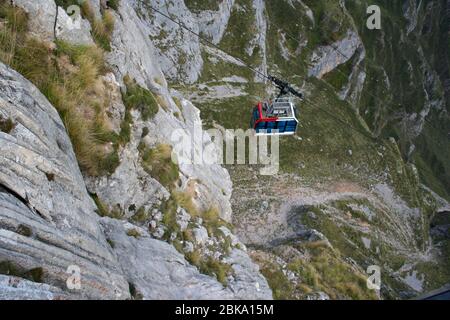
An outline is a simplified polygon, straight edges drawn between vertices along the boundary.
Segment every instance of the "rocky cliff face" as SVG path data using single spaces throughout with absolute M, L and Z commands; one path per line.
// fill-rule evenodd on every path
M 84 66 L 77 54 L 88 48 L 102 47 L 106 71 L 96 75 L 95 84 L 108 90 L 108 99 L 102 100 L 102 89 L 87 92 L 97 100 L 104 102 L 107 125 L 113 137 L 127 136 L 126 143 L 100 142 L 100 150 L 114 150 L 106 160 L 113 166 L 109 173 L 92 174 L 82 161 L 83 177 L 77 162 L 81 156 L 63 105 L 43 89 L 43 82 L 55 88 L 58 84 L 29 76 L 40 89 L 6 66 L 1 64 L 1 181 L 1 248 L 2 298 L 58 299 L 84 298 L 97 299 L 251 299 L 271 299 L 271 291 L 256 264 L 251 261 L 243 244 L 232 234 L 226 221 L 231 221 L 231 180 L 226 170 L 218 165 L 201 167 L 190 165 L 171 166 L 173 181 L 165 182 L 165 172 L 157 174 L 148 167 L 148 157 L 154 160 L 152 151 L 170 148 L 172 132 L 178 129 L 192 135 L 193 123 L 200 123 L 199 111 L 178 93 L 170 89 L 158 64 L 146 19 L 140 17 L 133 1 L 123 1 L 114 10 L 95 0 L 83 5 L 81 27 L 73 29 L 65 11 L 73 3 L 60 1 L 58 9 L 53 0 L 39 2 L 17 1 L 14 6 L 2 1 L 3 32 L 8 32 L 22 38 L 19 46 L 27 47 L 29 40 L 47 46 L 41 53 L 44 61 L 55 61 L 58 65 L 54 75 L 58 78 L 63 68 L 67 78 Z M 68 285 L 73 267 L 80 272 L 80 288 Z M 19 22 L 8 15 L 11 10 L 25 19 L 26 28 L 17 28 Z M 156 103 L 159 110 L 151 117 L 145 116 L 142 108 L 149 107 Z M 19 51 L 8 51 L 10 59 L 4 59 L 14 67 L 16 58 L 23 53 Z M 195 153 L 209 141 L 207 136 L 194 147 Z M 107 25 L 108 18 L 111 33 L 100 34 L 98 29 Z M 58 113 L 39 89 L 55 104 Z M 131 108 L 137 94 L 141 100 Z M 68 97 L 55 89 L 53 94 Z M 170 163 L 170 158 L 157 159 Z M 83 53 L 84 60 L 91 57 Z M 69 136 L 75 141 L 73 148 Z
M 278 298 L 353 298 L 370 297 L 395 298 L 412 296 L 448 282 L 448 237 L 441 234 L 448 199 L 448 148 L 448 79 L 448 2 L 432 1 L 426 4 L 416 1 L 391 2 L 381 1 L 376 2 L 382 9 L 382 30 L 370 30 L 366 28 L 368 2 L 344 1 L 242 1 L 224 2 L 219 6 L 207 1 L 184 1 L 191 15 L 214 17 L 223 24 L 215 35 L 202 26 L 202 18 L 195 26 L 206 39 L 211 40 L 223 50 L 212 48 L 206 43 L 200 44 L 204 64 L 195 84 L 190 79 L 170 78 L 173 83 L 184 83 L 180 88 L 199 108 L 205 124 L 209 126 L 231 128 L 247 128 L 251 106 L 271 93 L 271 87 L 255 83 L 255 75 L 242 63 L 289 80 L 304 91 L 308 101 L 300 105 L 300 128 L 297 136 L 281 140 L 281 174 L 268 178 L 259 176 L 257 168 L 241 166 L 228 166 L 233 182 L 233 219 L 238 234 L 251 251 Z M 383 277 L 381 293 L 367 292 L 364 280 L 369 265 L 380 265 Z M 178 19 L 192 25 L 191 16 L 178 12 Z M 155 45 L 162 56 L 169 54 L 166 46 Z M 325 274 L 348 274 L 340 278 Z
M 0 59 L 23 75 L 2 64 L 0 70 L 0 163 L 0 274 L 1 298 L 213 299 L 217 298 L 260 299 L 316 299 L 403 298 L 440 286 L 449 281 L 448 195 L 448 45 L 448 2 L 377 1 L 382 8 L 382 31 L 365 29 L 366 1 L 266 1 L 256 0 L 190 1 L 93 0 L 82 3 L 79 27 L 74 28 L 69 8 L 76 0 L 15 1 L 15 6 L 4 0 L 0 11 L 2 39 Z M 247 129 L 252 105 L 273 93 L 273 89 L 244 64 L 260 71 L 281 76 L 305 92 L 307 102 L 299 105 L 300 125 L 297 135 L 280 140 L 280 174 L 268 177 L 259 175 L 258 166 L 174 164 L 170 159 L 174 146 L 171 133 L 181 129 L 193 143 L 191 152 L 197 156 L 213 141 L 208 134 L 196 140 L 196 124 L 224 129 Z M 366 288 L 367 266 L 380 266 L 382 277 L 381 292 Z M 70 289 L 67 284 L 73 264 L 81 269 L 81 289 Z M 206 38 L 207 43 L 156 11 L 152 7 Z
M 80 295 L 86 297 L 129 298 L 128 285 L 120 270 L 97 220 L 94 203 L 87 193 L 71 144 L 59 115 L 42 94 L 30 83 L 17 73 L 1 64 L 1 94 L 2 118 L 14 119 L 14 128 L 7 133 L 1 132 L 2 161 L 1 172 L 1 259 L 2 271 L 12 275 L 22 275 L 27 274 L 36 282 L 49 284 L 55 287 L 65 287 L 70 265 L 77 265 L 81 268 L 86 280 Z

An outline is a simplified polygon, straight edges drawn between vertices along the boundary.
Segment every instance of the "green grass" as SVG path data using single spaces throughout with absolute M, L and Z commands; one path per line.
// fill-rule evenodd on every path
M 200 213 L 193 201 L 192 196 L 189 192 L 185 192 L 175 191 L 171 193 L 174 200 L 175 200 L 178 205 L 179 206 L 186 210 L 191 216 L 195 217 L 200 215 Z
M 297 276 L 300 282 L 296 284 L 290 281 L 280 267 L 280 266 L 271 262 L 258 260 L 263 274 L 266 278 L 273 292 L 274 299 L 286 300 L 293 299 L 303 299 L 308 294 L 312 292 L 322 291 L 329 295 L 331 299 L 352 299 L 356 300 L 367 299 L 378 299 L 374 292 L 367 289 L 365 276 L 358 271 L 353 269 L 350 265 L 343 260 L 338 251 L 330 248 L 325 242 L 320 241 L 309 243 L 299 243 L 295 245 L 296 249 L 304 253 L 306 258 L 300 258 L 290 257 L 289 262 L 286 268 Z
M 193 12 L 197 12 L 207 10 L 211 10 L 215 11 L 219 9 L 219 2 L 215 0 L 185 0 L 185 4 L 189 10 Z
M 354 58 L 353 58 L 341 65 L 331 72 L 325 75 L 324 80 L 328 82 L 330 84 L 338 91 L 339 91 L 348 83 L 350 75 L 351 74 L 354 61 Z
M 171 190 L 175 185 L 179 178 L 179 168 L 177 164 L 172 161 L 172 146 L 164 144 L 160 144 L 152 149 L 145 148 L 141 152 L 143 166 L 147 173 L 160 182 L 161 184 Z
M 137 238 L 137 239 L 141 237 L 141 233 L 136 229 L 130 229 L 125 233 L 129 236 L 132 237 Z
M 251 58 L 245 50 L 247 46 L 251 41 L 257 31 L 256 28 L 256 24 L 255 11 L 252 5 L 252 2 L 248 0 L 237 0 L 234 5 L 231 14 L 225 33 L 219 45 L 222 49 L 236 57 L 243 59 L 245 62 L 249 62 L 253 65 L 257 65 L 261 58 L 256 50 Z
M 178 204 L 176 200 L 172 195 L 168 200 L 164 201 L 161 206 L 161 211 L 163 214 L 163 218 L 162 223 L 166 226 L 167 230 L 167 231 L 164 236 L 166 240 L 169 240 L 172 233 L 174 233 L 179 234 L 180 230 L 180 228 L 177 222 L 177 215 L 176 217 L 177 212 Z
M 211 257 L 206 258 L 201 255 L 199 251 L 195 251 L 186 254 L 186 258 L 189 263 L 197 267 L 201 273 L 212 276 L 215 276 L 220 283 L 225 286 L 227 285 L 228 281 L 227 277 L 232 273 L 232 267 L 229 265 L 220 261 L 216 260 Z
M 109 8 L 110 8 L 117 11 L 119 7 L 120 3 L 120 0 L 108 0 L 107 4 Z
M 79 5 L 81 1 L 82 0 L 55 0 L 56 5 L 65 9 L 66 9 L 70 6 L 75 5 Z
M 227 281 L 227 277 L 232 271 L 232 267 L 229 265 L 209 257 L 206 261 L 202 261 L 204 262 L 199 266 L 200 273 L 201 272 L 208 275 L 212 275 L 216 276 L 217 280 L 225 286 L 227 285 L 228 279 Z
M 92 35 L 96 43 L 102 48 L 106 51 L 111 51 L 111 45 L 110 45 L 115 22 L 112 13 L 108 10 L 104 10 L 103 14 L 101 19 L 97 18 L 89 1 L 85 0 L 56 0 L 56 4 L 66 9 L 70 6 L 73 5 L 81 6 L 81 13 L 83 17 L 87 19 L 90 23 L 92 28 Z M 108 0 L 107 4 L 110 9 L 118 10 L 119 0 Z
M 448 117 L 436 108 L 432 108 L 422 133 L 415 141 L 411 141 L 405 131 L 405 127 L 399 123 L 398 118 L 392 115 L 404 110 L 409 113 L 420 113 L 425 103 L 426 94 L 436 100 L 443 96 L 443 91 L 438 84 L 435 88 L 425 86 L 429 92 L 425 94 L 423 84 L 427 75 L 423 69 L 424 62 L 421 53 L 416 49 L 420 44 L 427 62 L 441 77 L 450 64 L 450 59 L 447 53 L 448 48 L 443 44 L 448 43 L 448 34 L 444 16 L 445 12 L 440 3 L 429 8 L 428 18 L 434 15 L 435 19 L 419 19 L 417 29 L 406 38 L 401 31 L 406 29 L 407 21 L 403 18 L 402 9 L 396 2 L 388 1 L 375 1 L 381 6 L 383 31 L 370 31 L 365 28 L 366 15 L 365 10 L 370 1 L 349 1 L 347 7 L 354 20 L 364 44 L 367 55 L 365 64 L 368 72 L 362 99 L 359 104 L 360 112 L 373 131 L 379 131 L 383 137 L 392 136 L 396 138 L 401 146 L 401 153 L 405 157 L 412 142 L 417 147 L 413 157 L 418 169 L 422 181 L 443 197 L 450 198 L 447 188 L 450 182 L 450 167 L 447 150 L 450 150 L 450 140 L 445 136 L 448 131 Z M 391 87 L 387 89 L 382 68 L 386 71 Z M 393 45 L 387 46 L 382 45 L 387 41 Z M 412 69 L 406 68 L 410 61 Z M 429 30 L 421 33 L 420 30 Z
M 20 224 L 17 229 L 17 233 L 22 235 L 26 237 L 31 237 L 33 235 L 33 231 L 30 227 L 26 225 Z
M 294 286 L 284 273 L 274 264 L 268 264 L 261 268 L 261 272 L 267 280 L 270 288 L 272 288 L 273 298 L 277 300 L 289 300 L 293 299 L 294 290 Z
M 1 131 L 8 134 L 14 129 L 16 125 L 12 119 L 10 118 L 8 118 L 4 119 L 0 114 L 0 131 Z
M 227 278 L 232 272 L 231 266 L 227 264 L 209 257 L 204 257 L 198 249 L 188 253 L 184 252 L 182 241 L 194 242 L 194 238 L 191 225 L 182 232 L 177 222 L 177 208 L 180 207 L 184 209 L 193 217 L 201 217 L 203 220 L 203 224 L 207 229 L 210 236 L 223 236 L 222 232 L 218 229 L 221 226 L 229 226 L 219 218 L 219 214 L 218 210 L 212 208 L 208 210 L 204 211 L 199 210 L 193 202 L 192 196 L 188 192 L 172 191 L 171 197 L 160 206 L 163 213 L 163 223 L 167 229 L 163 239 L 169 240 L 179 252 L 184 254 L 188 262 L 197 267 L 201 273 L 214 276 L 225 286 L 227 285 Z M 231 248 L 231 239 L 225 239 L 224 244 L 220 247 L 226 252 Z M 171 237 L 174 232 L 176 235 L 176 239 L 171 241 Z
M 106 51 L 111 51 L 111 42 L 112 36 L 114 29 L 115 20 L 114 16 L 110 10 L 105 10 L 102 15 L 102 18 L 97 18 L 89 1 L 84 1 L 81 5 L 82 15 L 90 22 L 92 29 L 92 35 L 97 45 Z
M 65 125 L 72 142 L 74 150 L 81 168 L 87 175 L 98 176 L 112 173 L 119 164 L 119 160 L 116 149 L 107 147 L 113 141 L 114 135 L 111 131 L 106 111 L 108 99 L 103 87 L 99 85 L 102 81 L 101 76 L 106 70 L 103 51 L 95 46 L 76 46 L 58 40 L 55 49 L 33 37 L 28 37 L 27 18 L 23 11 L 10 5 L 3 4 L 0 8 L 0 16 L 7 22 L 0 27 L 0 59 L 36 85 L 58 111 Z M 110 136 L 109 141 L 105 141 L 104 136 Z
M 123 100 L 128 110 L 133 109 L 140 110 L 141 114 L 144 121 L 151 119 L 155 116 L 159 109 L 158 103 L 152 93 L 148 90 L 143 88 L 136 83 L 136 81 L 131 79 L 130 77 L 126 76 L 124 80 L 126 87 L 126 92 L 123 97 Z
M 0 274 L 14 276 L 26 279 L 34 282 L 41 283 L 43 282 L 44 273 L 44 269 L 42 267 L 38 267 L 28 270 L 10 261 L 5 260 L 0 262 Z
M 110 209 L 97 195 L 93 194 L 91 196 L 95 203 L 97 207 L 96 211 L 99 216 L 104 217 L 108 217 L 116 219 L 122 219 L 124 215 L 122 211 L 117 207 Z
M 142 223 L 148 220 L 149 218 L 149 213 L 146 211 L 144 207 L 140 207 L 137 212 L 133 215 L 131 219 L 135 222 Z

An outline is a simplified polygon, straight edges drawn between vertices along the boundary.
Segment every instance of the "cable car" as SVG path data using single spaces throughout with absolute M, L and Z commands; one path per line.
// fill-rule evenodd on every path
M 256 135 L 292 135 L 296 133 L 297 127 L 299 122 L 296 116 L 295 106 L 291 98 L 278 98 L 271 102 L 259 102 L 256 108 L 254 108 L 252 120 L 252 128 L 256 131 Z
M 256 135 L 294 135 L 296 132 L 299 121 L 298 122 L 296 108 L 291 97 L 283 97 L 290 93 L 302 99 L 303 95 L 295 90 L 287 83 L 274 77 L 270 76 L 268 78 L 280 89 L 280 93 L 274 101 L 269 101 L 259 102 L 257 106 L 253 109 L 251 126 L 255 131 Z

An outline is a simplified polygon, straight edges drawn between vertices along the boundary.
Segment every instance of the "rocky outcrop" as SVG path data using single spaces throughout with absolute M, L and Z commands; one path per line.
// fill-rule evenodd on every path
M 246 49 L 248 55 L 252 57 L 255 50 L 259 50 L 259 54 L 261 57 L 261 63 L 257 70 L 262 74 L 267 74 L 267 50 L 266 46 L 267 28 L 267 23 L 265 13 L 265 5 L 264 1 L 260 0 L 253 0 L 253 8 L 255 11 L 256 23 L 256 27 L 255 38 L 251 41 Z M 261 75 L 255 75 L 255 82 L 263 82 L 267 79 L 262 79 Z
M 0 113 L 3 119 L 11 119 L 15 127 L 8 133 L 0 132 L 0 259 L 7 273 L 17 273 L 21 275 L 28 272 L 36 273 L 35 281 L 46 283 L 64 290 L 68 290 L 65 284 L 71 273 L 67 273 L 70 266 L 76 266 L 80 269 L 82 282 L 81 290 L 71 292 L 76 296 L 87 298 L 99 298 L 112 299 L 129 297 L 128 285 L 122 275 L 115 258 L 99 226 L 95 205 L 87 192 L 69 139 L 64 126 L 56 110 L 37 89 L 20 75 L 0 63 Z
M 114 250 L 129 282 L 133 285 L 135 297 L 146 299 L 249 299 L 271 299 L 271 293 L 266 281 L 262 276 L 255 278 L 253 272 L 258 273 L 258 267 L 252 263 L 248 255 L 233 254 L 233 267 L 245 270 L 236 272 L 243 278 L 238 281 L 232 281 L 228 287 L 223 286 L 212 278 L 199 273 L 197 269 L 189 264 L 175 248 L 167 243 L 153 239 L 144 234 L 136 238 L 127 236 L 123 223 L 105 217 L 101 223 L 109 240 L 113 244 Z
M 150 38 L 149 20 L 136 11 L 137 1 L 121 1 L 119 9 L 115 14 L 115 28 L 107 61 L 113 72 L 104 76 L 111 93 L 110 117 L 116 133 L 123 119 L 125 107 L 120 100 L 120 90 L 126 90 L 122 79 L 127 76 L 135 80 L 142 87 L 151 91 L 158 101 L 159 111 L 153 119 L 144 121 L 139 111 L 132 110 L 131 140 L 119 149 L 120 165 L 111 175 L 93 178 L 81 175 L 68 137 L 63 124 L 56 111 L 37 89 L 15 72 L 2 65 L 0 73 L 3 78 L 1 86 L 2 102 L 0 111 L 3 119 L 12 119 L 15 127 L 7 133 L 0 133 L 1 151 L 0 190 L 0 249 L 1 273 L 20 277 L 21 285 L 10 279 L 1 283 L 10 297 L 58 299 L 79 298 L 125 299 L 130 298 L 159 299 L 163 298 L 184 299 L 270 299 L 272 294 L 267 282 L 244 250 L 235 248 L 241 245 L 236 240 L 230 253 L 223 256 L 209 245 L 220 246 L 219 240 L 206 233 L 204 244 L 185 243 L 188 252 L 199 246 L 209 256 L 224 260 L 233 270 L 226 288 L 213 277 L 203 275 L 193 266 L 169 243 L 151 238 L 162 238 L 168 227 L 161 224 L 163 213 L 156 209 L 169 198 L 171 190 L 163 186 L 143 169 L 138 146 L 142 143 L 151 148 L 159 144 L 174 144 L 172 133 L 180 129 L 191 138 L 197 133 L 203 134 L 199 110 L 178 92 L 169 89 L 165 77 L 158 64 L 156 51 Z M 179 190 L 189 189 L 195 196 L 193 201 L 200 211 L 215 207 L 223 220 L 231 221 L 231 181 L 227 171 L 218 164 L 205 164 L 179 163 L 180 179 Z M 34 30 L 34 36 L 45 41 L 54 41 L 49 22 L 55 17 L 51 12 L 51 1 L 42 6 L 23 1 L 19 5 L 26 10 L 33 24 L 40 24 L 44 28 Z M 98 209 L 86 190 L 86 185 L 90 192 L 111 208 L 120 208 L 124 220 L 129 219 L 133 223 L 105 218 L 99 223 Z M 81 290 L 72 290 L 66 286 L 72 266 L 79 267 L 81 274 Z M 153 209 L 152 220 L 142 224 L 130 219 L 138 208 Z M 212 144 L 209 135 L 205 134 L 199 140 L 195 140 L 192 149 L 196 156 L 203 156 L 205 147 Z M 72 43 L 93 44 L 74 33 L 63 33 L 57 30 L 59 36 Z M 184 231 L 192 220 L 189 214 L 178 208 L 184 215 L 179 222 Z M 202 228 L 202 219 L 196 219 L 196 226 Z M 143 138 L 144 127 L 150 133 Z M 173 279 L 174 287 L 166 286 Z M 229 229 L 226 237 L 233 237 Z M 42 21 L 35 17 L 40 12 Z M 25 290 L 15 290 L 22 285 Z
M 221 1 L 218 5 L 218 10 L 204 10 L 197 12 L 193 12 L 199 25 L 200 32 L 209 39 L 215 44 L 218 44 L 222 38 L 227 27 L 228 23 L 235 0 L 227 0 Z
M 26 280 L 22 278 L 0 275 L 0 300 L 62 300 L 67 299 L 70 297 L 61 290 L 55 287 L 46 284 L 42 284 Z
M 342 39 L 328 46 L 322 46 L 315 50 L 311 59 L 312 66 L 309 68 L 308 75 L 321 78 L 326 74 L 333 70 L 338 66 L 347 62 L 353 57 L 358 48 L 362 46 L 361 40 L 356 32 L 352 30 L 348 30 L 346 36 Z
M 86 190 L 68 137 L 56 111 L 35 87 L 15 72 L 1 64 L 0 97 L 2 118 L 12 119 L 16 125 L 8 134 L 0 132 L 1 157 L 0 184 L 0 261 L 2 271 L 22 278 L 1 277 L 2 298 L 15 299 L 67 299 L 72 298 L 125 299 L 130 297 L 130 285 L 134 298 L 155 299 L 271 299 L 271 292 L 266 281 L 244 251 L 233 251 L 228 261 L 235 269 L 235 277 L 226 288 L 215 279 L 202 274 L 168 243 L 150 238 L 145 230 L 141 230 L 142 237 L 135 238 L 126 232 L 136 228 L 128 223 L 103 217 L 100 225 L 95 206 Z M 79 290 L 70 290 L 67 285 L 73 267 L 80 268 L 81 286 Z M 23 280 L 30 275 L 33 281 Z
M 122 4 L 122 11 L 132 9 L 139 13 L 139 20 L 133 19 L 142 27 L 140 32 L 145 34 L 146 42 L 152 41 L 160 49 L 154 57 L 158 60 L 158 64 L 168 79 L 189 83 L 195 82 L 199 77 L 203 62 L 200 50 L 200 43 L 198 37 L 186 29 L 187 28 L 198 34 L 200 30 L 195 18 L 187 8 L 183 0 L 168 1 L 156 0 L 148 4 L 138 0 L 126 1 Z M 179 24 L 152 10 L 152 8 L 155 8 L 167 16 L 183 25 L 183 29 Z
M 174 144 L 173 133 L 177 131 L 185 134 L 192 143 L 191 151 L 201 158 L 205 155 L 206 146 L 211 144 L 211 137 L 202 131 L 201 122 L 199 111 L 193 104 L 174 91 L 169 90 L 165 77 L 156 60 L 157 52 L 148 36 L 151 29 L 148 22 L 139 18 L 130 2 L 123 1 L 116 17 L 116 27 L 114 33 L 112 45 L 113 50 L 107 58 L 115 73 L 118 80 L 127 75 L 134 79 L 142 86 L 151 90 L 162 99 L 164 105 L 152 121 L 143 121 L 136 113 L 132 130 L 132 140 L 123 152 L 121 165 L 111 177 L 102 179 L 96 183 L 102 189 L 107 188 L 111 199 L 117 199 L 117 195 L 130 194 L 129 190 L 134 190 L 133 194 L 140 195 L 148 199 L 152 196 L 146 191 L 158 188 L 163 189 L 158 183 L 153 187 L 141 180 L 151 178 L 139 168 L 137 147 L 139 143 L 143 128 L 147 127 L 152 134 L 144 140 L 147 145 L 154 146 L 159 143 Z M 230 201 L 232 184 L 228 172 L 218 164 L 194 164 L 185 162 L 179 164 L 182 181 L 182 189 L 186 188 L 189 182 L 195 182 L 195 186 L 198 197 L 197 201 L 199 206 L 205 209 L 212 206 L 218 208 L 223 219 L 231 221 L 231 208 Z M 203 134 L 203 139 L 193 139 L 194 134 Z M 136 203 L 131 201 L 124 203 L 124 208 Z M 174 114 L 181 114 L 180 119 Z M 174 100 L 174 96 L 178 101 L 178 105 Z M 168 194 L 163 190 L 160 194 Z M 140 204 L 144 204 L 143 198 Z
M 54 0 L 31 1 L 27 0 L 14 0 L 15 4 L 23 9 L 28 15 L 30 19 L 29 24 L 30 29 L 34 35 L 41 39 L 52 41 L 56 38 L 62 40 L 78 44 L 90 45 L 94 43 L 91 34 L 91 26 L 89 22 L 81 17 L 81 12 L 79 7 L 74 7 L 73 15 L 69 16 L 63 8 L 56 6 Z

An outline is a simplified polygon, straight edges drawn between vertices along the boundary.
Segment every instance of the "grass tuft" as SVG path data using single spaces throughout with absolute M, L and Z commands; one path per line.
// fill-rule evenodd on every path
M 0 9 L 0 17 L 6 21 L 0 26 L 0 60 L 9 65 L 37 86 L 58 111 L 65 125 L 72 142 L 81 169 L 89 176 L 99 176 L 112 173 L 120 163 L 116 147 L 111 146 L 117 139 L 116 135 L 111 131 L 106 110 L 108 103 L 108 95 L 102 81 L 102 76 L 106 70 L 103 51 L 95 46 L 74 45 L 61 41 L 56 41 L 56 50 L 48 43 L 41 42 L 35 38 L 28 35 L 27 22 L 27 17 L 23 10 L 8 4 L 1 4 Z
M 159 108 L 156 100 L 152 93 L 148 90 L 143 88 L 137 84 L 135 80 L 132 80 L 129 76 L 125 76 L 124 80 L 126 87 L 126 94 L 123 95 L 123 100 L 128 110 L 134 109 L 139 110 L 141 113 L 143 120 L 146 121 L 153 118 L 157 113 Z
M 131 237 L 137 238 L 141 237 L 141 236 L 140 232 L 136 229 L 129 229 L 126 234 Z
M 117 11 L 119 7 L 120 1 L 121 0 L 108 0 L 107 4 L 109 8 L 110 8 Z
M 82 14 L 90 23 L 92 28 L 92 35 L 97 45 L 106 51 L 111 51 L 111 43 L 112 35 L 114 30 L 115 20 L 113 13 L 109 10 L 105 10 L 101 19 L 97 18 L 95 14 L 89 1 L 85 1 L 81 4 Z
M 215 276 L 219 282 L 226 286 L 227 284 L 227 278 L 232 272 L 232 267 L 227 264 L 217 260 L 211 257 L 204 258 L 198 250 L 194 251 L 186 254 L 186 260 L 191 264 L 197 267 L 201 273 L 212 276 Z
M 4 119 L 0 114 L 0 131 L 8 134 L 14 129 L 16 125 L 11 118 Z
M 123 218 L 123 212 L 117 208 L 115 208 L 111 210 L 109 208 L 97 195 L 93 194 L 91 196 L 95 203 L 97 207 L 97 214 L 102 217 L 108 217 L 116 219 L 120 219 Z
M 179 166 L 172 161 L 172 149 L 170 145 L 160 144 L 154 149 L 141 148 L 142 161 L 144 170 L 157 180 L 164 186 L 170 189 L 174 187 L 179 178 Z

